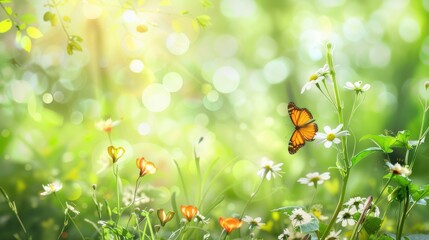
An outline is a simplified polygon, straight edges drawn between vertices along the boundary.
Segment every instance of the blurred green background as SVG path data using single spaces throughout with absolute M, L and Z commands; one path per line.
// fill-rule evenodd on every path
M 40 29 L 44 37 L 33 40 L 31 52 L 27 52 L 15 41 L 16 27 L 0 35 L 0 184 L 15 202 L 24 223 L 35 240 L 56 238 L 63 220 L 62 209 L 53 197 L 39 197 L 43 185 L 58 179 L 65 185 L 58 195 L 65 201 L 73 202 L 82 213 L 77 218 L 78 224 L 89 237 L 95 231 L 84 219 L 97 220 L 91 197 L 93 184 L 97 184 L 99 197 L 115 203 L 115 184 L 106 150 L 109 143 L 107 136 L 93 126 L 100 120 L 110 118 L 122 121 L 112 132 L 113 145 L 125 147 L 127 153 L 119 161 L 123 187 L 133 186 L 138 174 L 134 159 L 142 156 L 158 165 L 158 172 L 143 179 L 142 189 L 151 201 L 141 207 L 171 209 L 170 197 L 175 191 L 178 204 L 195 204 L 193 197 L 187 200 L 173 160 L 179 164 L 184 175 L 189 196 L 194 196 L 197 190 L 193 151 L 197 147 L 203 172 L 214 161 L 218 161 L 208 174 L 210 179 L 220 172 L 201 211 L 211 219 L 210 228 L 219 232 L 218 218 L 240 213 L 259 179 L 256 174 L 263 156 L 283 164 L 283 177 L 265 183 L 246 213 L 274 223 L 271 232 L 261 231 L 261 237 L 277 236 L 283 227 L 283 215 L 279 221 L 272 220 L 271 210 L 285 205 L 308 204 L 315 190 L 296 183 L 297 179 L 312 171 L 331 171 L 332 179 L 319 188 L 315 201 L 324 205 L 324 214 L 329 215 L 333 211 L 340 178 L 337 170 L 328 168 L 335 166 L 336 151 L 311 142 L 293 156 L 288 154 L 287 147 L 293 127 L 287 114 L 287 102 L 294 101 L 298 106 L 309 108 L 322 131 L 324 125 L 337 126 L 337 117 L 331 106 L 315 88 L 300 95 L 301 88 L 311 74 L 324 65 L 326 42 L 333 42 L 339 83 L 361 81 L 372 84 L 364 103 L 352 120 L 350 128 L 358 151 L 372 145 L 369 141 L 358 142 L 363 135 L 410 129 L 413 139 L 418 138 L 421 122 L 420 98 L 425 98 L 424 82 L 429 80 L 429 0 L 348 1 L 344 0 L 279 1 L 255 0 L 214 0 L 211 7 L 206 1 L 165 0 L 161 1 L 83 1 L 69 0 L 58 6 L 59 14 L 70 17 L 70 22 L 65 22 L 66 33 L 59 22 L 54 26 L 42 18 L 47 11 L 58 13 L 47 5 L 53 1 L 14 1 L 1 3 L 17 14 L 17 20 Z M 346 197 L 377 195 L 382 184 L 382 176 L 387 172 L 382 155 L 374 155 L 357 166 L 351 176 L 349 191 Z M 5 201 L 0 199 L 0 239 L 8 239 L 21 230 Z M 429 232 L 429 209 L 418 206 L 406 226 L 407 232 Z M 428 183 L 428 148 L 423 144 L 411 179 L 420 184 Z M 82 37 L 82 50 L 67 55 L 67 33 Z M 354 94 L 340 87 L 348 118 Z M 195 26 L 195 17 L 209 15 L 212 23 L 205 28 Z M 226 199 L 209 214 L 203 211 L 220 194 Z M 385 230 L 392 231 L 393 220 L 384 225 Z M 5 11 L 0 11 L 0 21 L 8 18 Z M 77 234 L 71 230 L 70 239 Z M 394 159 L 405 158 L 398 154 Z M 196 147 L 201 136 L 203 141 Z

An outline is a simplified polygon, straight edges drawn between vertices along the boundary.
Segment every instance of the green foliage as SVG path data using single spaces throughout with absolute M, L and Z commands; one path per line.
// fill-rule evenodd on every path
M 12 26 L 12 21 L 9 19 L 4 19 L 6 20 L 2 20 L 0 23 L 0 33 L 4 33 L 10 30 Z
M 383 220 L 377 217 L 375 217 L 367 216 L 363 225 L 363 227 L 368 234 L 369 235 L 373 235 L 377 234 L 381 227 Z
M 352 164 L 353 165 L 355 165 L 368 156 L 372 154 L 377 152 L 381 152 L 383 149 L 379 147 L 372 147 L 365 149 L 361 151 L 355 155 L 351 158 Z

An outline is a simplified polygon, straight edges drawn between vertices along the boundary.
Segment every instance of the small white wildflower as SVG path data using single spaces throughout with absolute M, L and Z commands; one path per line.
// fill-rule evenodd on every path
M 339 212 L 337 219 L 337 223 L 341 222 L 342 227 L 351 226 L 353 226 L 354 225 L 356 221 L 354 220 L 353 215 L 358 212 L 354 206 L 353 207 L 347 208 Z
M 57 192 L 62 188 L 62 184 L 58 181 L 55 181 L 55 182 L 47 184 L 48 185 L 42 185 L 43 189 L 44 187 L 44 192 L 40 193 L 40 195 L 44 196 L 49 195 L 53 193 Z
M 74 213 L 76 216 L 80 214 L 80 213 L 75 207 L 71 205 L 67 202 L 66 201 L 66 206 L 65 213 L 66 215 L 68 211 L 69 213 L 69 211 Z
M 355 93 L 357 94 L 362 93 L 368 91 L 370 89 L 370 85 L 368 84 L 364 84 L 366 85 L 360 86 L 362 85 L 362 81 L 359 81 L 354 83 L 348 82 L 347 81 L 344 87 L 349 90 L 357 92 Z
M 378 206 L 374 206 L 373 204 L 373 208 L 372 208 L 370 213 L 368 214 L 371 215 L 374 217 L 379 217 L 380 215 L 380 208 L 379 210 Z
M 201 214 L 200 214 L 199 210 L 198 212 L 195 216 L 194 218 L 194 222 L 205 224 L 207 224 L 211 221 L 209 220 L 211 219 L 207 218 Z
M 279 240 L 284 240 L 288 239 L 290 235 L 289 231 L 290 230 L 286 228 L 284 229 L 283 230 L 283 231 L 278 237 Z
M 272 179 L 271 178 L 271 177 L 275 178 L 276 176 L 276 175 L 281 177 L 281 167 L 283 164 L 284 163 L 279 163 L 274 165 L 274 162 L 266 158 L 264 158 L 263 157 L 261 166 L 262 168 L 258 171 L 257 176 L 258 174 L 261 178 L 265 178 L 264 177 L 268 180 Z
M 409 177 L 407 176 L 411 175 L 411 170 L 407 167 L 409 166 L 402 166 L 398 163 L 395 163 L 395 165 L 391 164 L 390 162 L 386 161 L 386 163 L 392 173 L 392 174 L 404 176 L 402 177 Z
M 309 186 L 314 186 L 316 187 L 321 184 L 325 181 L 329 179 L 330 179 L 330 173 L 328 172 L 324 172 L 326 173 L 319 174 L 319 172 L 314 172 L 312 173 L 308 173 L 305 178 L 302 178 L 298 179 L 298 182 L 302 184 L 306 184 Z
M 311 221 L 311 215 L 305 212 L 302 208 L 297 208 L 299 209 L 295 209 L 292 211 L 292 215 L 288 218 L 291 220 L 293 227 L 297 227 L 308 223 Z
M 338 138 L 340 137 L 349 135 L 349 133 L 347 130 L 339 131 L 342 129 L 343 125 L 344 124 L 339 124 L 335 129 L 331 129 L 329 126 L 325 126 L 324 131 L 326 132 L 324 133 L 317 132 L 314 138 L 318 140 L 318 142 L 324 142 L 324 146 L 327 148 L 331 147 L 333 143 L 338 144 L 342 141 Z
M 339 240 L 340 238 L 341 230 L 340 230 L 336 232 L 335 230 L 331 230 L 329 234 L 326 238 L 326 240 Z
M 113 122 L 111 118 L 108 119 L 104 121 L 103 120 L 98 122 L 95 124 L 96 128 L 102 131 L 104 131 L 110 133 L 112 131 L 113 127 L 117 126 L 120 122 L 119 120 L 114 121 Z
M 343 205 L 345 205 L 350 208 L 354 206 L 357 210 L 357 211 L 361 211 L 363 209 L 366 198 L 363 198 L 359 196 L 352 198 Z
M 309 90 L 314 86 L 318 84 L 319 82 L 329 78 L 329 74 L 330 72 L 329 67 L 326 63 L 323 68 L 321 68 L 311 75 L 309 81 L 302 87 L 301 94 L 308 90 Z
M 263 225 L 265 224 L 260 221 L 262 220 L 261 217 L 259 217 L 253 218 L 249 216 L 246 216 L 241 220 L 249 224 L 249 229 L 258 228 L 259 228 Z
M 145 204 L 149 202 L 150 202 L 150 198 L 140 189 L 138 189 L 136 194 L 135 199 L 134 198 L 134 188 L 130 186 L 126 186 L 123 190 L 122 199 L 123 203 L 127 206 L 131 204 L 132 204 L 133 200 L 134 200 L 134 204 L 136 206 Z

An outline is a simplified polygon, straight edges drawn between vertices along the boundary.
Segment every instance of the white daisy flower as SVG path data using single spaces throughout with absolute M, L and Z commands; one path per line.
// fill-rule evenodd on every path
M 292 211 L 292 215 L 288 218 L 291 220 L 293 227 L 297 227 L 308 223 L 311 221 L 311 215 L 305 212 L 302 208 L 297 208 L 299 209 L 295 209 Z
M 409 177 L 407 176 L 411 175 L 411 170 L 407 167 L 409 166 L 402 166 L 398 163 L 395 163 L 395 165 L 391 164 L 390 162 L 386 161 L 386 164 L 389 168 L 392 173 L 392 174 L 404 176 L 402 177 Z
M 258 174 L 261 178 L 265 178 L 264 177 L 268 180 L 272 179 L 271 178 L 271 177 L 275 178 L 276 176 L 276 175 L 281 177 L 281 167 L 283 164 L 284 163 L 279 163 L 274 165 L 274 162 L 264 157 L 262 160 L 261 169 L 258 171 L 257 176 Z
M 95 124 L 96 128 L 102 131 L 104 131 L 110 133 L 112 131 L 113 127 L 117 126 L 120 122 L 119 120 L 114 121 L 113 122 L 111 118 L 108 119 L 104 121 L 103 120 L 98 122 Z
M 249 216 L 246 216 L 241 220 L 249 224 L 249 229 L 258 228 L 259 228 L 263 225 L 265 224 L 260 221 L 262 220 L 261 217 L 259 217 L 253 218 Z
M 323 68 L 321 68 L 311 75 L 308 82 L 304 85 L 301 91 L 301 94 L 305 92 L 306 90 L 310 90 L 313 86 L 317 85 L 319 82 L 329 78 L 329 74 L 330 72 L 329 67 L 326 63 Z
M 333 143 L 338 144 L 342 141 L 340 139 L 339 137 L 350 135 L 348 131 L 344 130 L 340 131 L 342 129 L 343 125 L 344 124 L 339 124 L 335 129 L 331 129 L 329 126 L 325 126 L 324 131 L 326 132 L 324 133 L 317 132 L 314 138 L 318 140 L 318 142 L 324 142 L 324 146 L 327 148 L 331 147 Z
M 316 187 L 321 184 L 325 181 L 329 179 L 330 179 L 330 173 L 328 172 L 324 172 L 326 173 L 319 174 L 319 172 L 314 172 L 312 173 L 308 173 L 305 178 L 302 178 L 298 179 L 298 182 L 302 184 L 306 184 L 309 186 L 314 186 Z
M 363 209 L 366 199 L 359 196 L 352 198 L 343 205 L 345 205 L 349 208 L 354 206 L 358 211 L 361 211 Z
M 287 240 L 289 238 L 290 234 L 289 229 L 285 228 L 282 233 L 283 234 L 281 234 L 278 236 L 278 240 Z
M 347 81 L 344 87 L 349 90 L 357 92 L 355 93 L 357 94 L 362 93 L 368 91 L 370 89 L 370 85 L 368 84 L 364 84 L 366 85 L 360 86 L 362 85 L 362 81 L 359 81 L 354 83 L 348 82 Z
M 341 230 L 340 230 L 336 232 L 335 230 L 331 230 L 329 234 L 325 239 L 328 240 L 339 240 L 340 238 Z
M 353 215 L 358 212 L 354 206 L 353 207 L 347 208 L 339 212 L 337 219 L 337 223 L 341 222 L 342 227 L 351 226 L 353 226 L 354 225 L 356 221 L 354 220 Z
M 62 187 L 62 183 L 58 182 L 60 181 L 55 181 L 55 182 L 47 184 L 48 185 L 42 185 L 43 189 L 44 187 L 44 192 L 40 193 L 40 195 L 45 196 L 46 196 L 59 191 Z

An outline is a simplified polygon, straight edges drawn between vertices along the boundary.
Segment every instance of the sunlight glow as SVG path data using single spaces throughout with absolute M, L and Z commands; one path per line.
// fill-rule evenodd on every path
M 86 18 L 91 19 L 95 19 L 99 17 L 102 13 L 102 8 L 99 6 L 95 4 L 91 3 L 87 1 L 84 1 L 83 4 L 83 13 Z
M 137 15 L 136 15 L 135 11 L 131 10 L 127 10 L 125 11 L 124 11 L 122 15 L 122 19 L 123 19 L 125 23 L 130 23 L 137 22 L 139 20 Z
M 218 68 L 214 74 L 213 79 L 213 84 L 214 86 L 219 92 L 224 93 L 230 93 L 236 90 L 238 87 L 240 83 L 240 75 L 236 69 L 230 66 L 221 66 L 223 67 Z
M 157 83 L 153 83 L 145 88 L 142 95 L 142 101 L 144 105 L 149 111 L 154 112 L 161 112 L 168 108 L 169 104 L 170 106 L 171 98 L 170 93 L 166 91 L 162 84 Z
M 149 124 L 142 122 L 144 123 L 139 124 L 138 129 L 139 134 L 145 136 L 143 135 L 147 135 L 151 132 L 151 128 Z
M 181 33 L 173 32 L 167 38 L 166 42 L 166 46 L 169 52 L 175 55 L 181 55 L 185 54 L 188 50 L 190 46 L 190 42 L 186 34 L 185 33 Z
M 399 29 L 399 33 L 402 39 L 407 42 L 413 42 L 417 40 L 420 37 L 421 31 L 419 23 L 413 18 L 409 17 L 405 17 L 400 23 Z
M 178 73 L 174 72 L 168 72 L 163 78 L 163 84 L 166 89 L 170 92 L 176 92 L 180 90 L 182 88 L 183 84 L 183 80 L 182 76 Z
M 277 58 L 267 63 L 264 67 L 264 75 L 266 79 L 269 83 L 274 84 L 279 83 L 283 81 L 288 77 L 290 73 L 290 69 L 289 64 L 285 58 Z
M 143 71 L 144 67 L 144 65 L 142 61 L 138 59 L 135 59 L 131 61 L 129 65 L 130 70 L 135 73 L 139 73 Z

